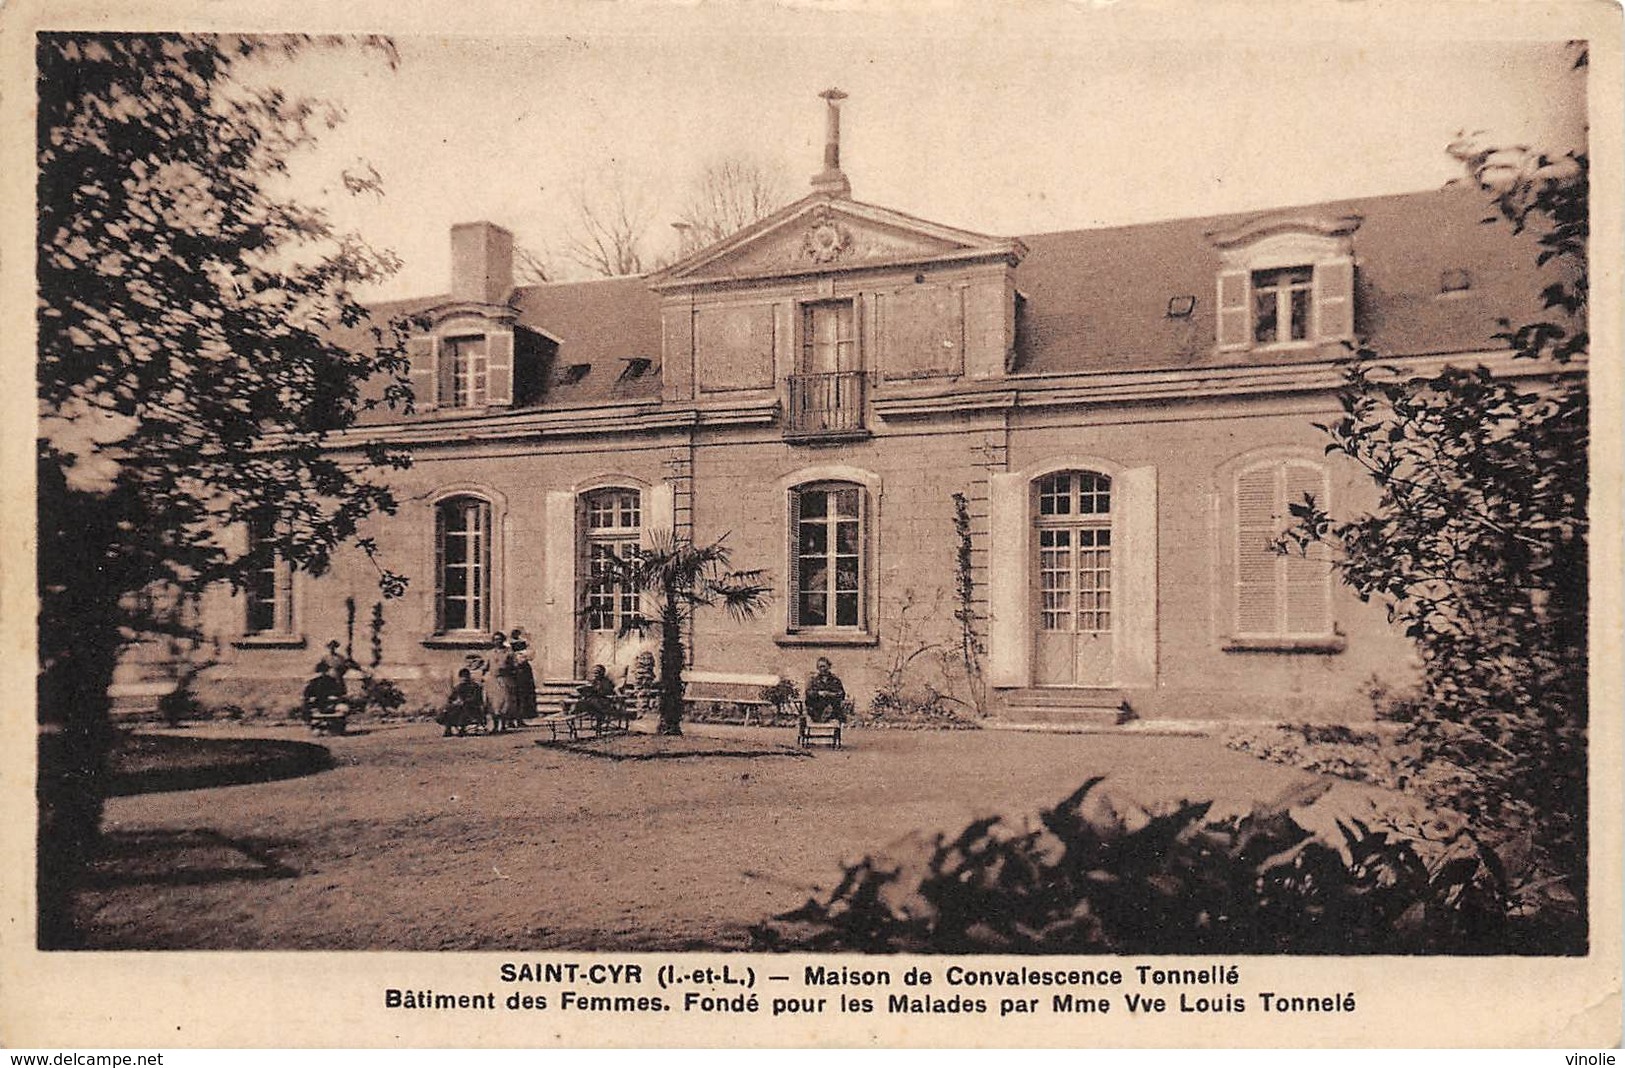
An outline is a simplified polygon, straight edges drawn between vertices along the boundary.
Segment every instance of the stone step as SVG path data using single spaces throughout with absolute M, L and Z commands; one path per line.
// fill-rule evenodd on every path
M 1087 725 L 1096 727 L 1113 726 L 1119 722 L 1117 708 L 1086 707 L 1070 707 L 1047 705 L 1007 705 L 991 718 L 1004 723 L 1016 724 Z
M 1008 706 L 1047 708 L 1109 709 L 1115 711 L 1121 706 L 1127 695 L 1123 690 L 1107 688 L 1062 688 L 1034 687 L 1001 691 L 1004 703 Z

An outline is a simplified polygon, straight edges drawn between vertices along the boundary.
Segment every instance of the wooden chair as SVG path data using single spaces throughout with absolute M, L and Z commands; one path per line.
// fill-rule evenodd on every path
M 809 747 L 816 743 L 821 743 L 833 748 L 843 748 L 843 728 L 845 721 L 854 713 L 854 704 L 850 698 L 842 702 L 841 712 L 834 718 L 820 722 L 812 719 L 806 711 L 804 702 L 796 702 L 798 710 L 798 746 Z

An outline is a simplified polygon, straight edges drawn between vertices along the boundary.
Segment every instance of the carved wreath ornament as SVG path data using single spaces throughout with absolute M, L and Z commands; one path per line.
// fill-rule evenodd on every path
M 831 218 L 826 216 L 813 223 L 804 234 L 802 245 L 804 255 L 815 263 L 829 263 L 839 258 L 849 247 L 850 234 Z

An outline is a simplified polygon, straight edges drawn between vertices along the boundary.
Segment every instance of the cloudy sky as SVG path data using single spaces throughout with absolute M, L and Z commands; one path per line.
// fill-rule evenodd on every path
M 387 191 L 382 200 L 335 204 L 339 219 L 404 257 L 405 267 L 383 296 L 444 291 L 451 223 L 487 218 L 514 230 L 520 243 L 560 260 L 579 196 L 620 180 L 650 203 L 657 243 L 665 242 L 692 177 L 710 160 L 746 154 L 783 169 L 797 197 L 821 161 L 824 88 L 837 85 L 851 95 L 843 110 L 843 164 L 858 199 L 999 236 L 1112 225 L 1436 187 L 1456 174 L 1443 148 L 1461 130 L 1483 130 L 1494 143 L 1578 144 L 1585 134 L 1584 89 L 1562 44 L 1548 28 L 1448 21 L 1443 6 L 1410 8 L 1408 19 L 1355 17 L 1353 4 L 1159 8 L 1156 12 L 1097 2 L 965 8 L 929 3 L 835 10 L 825 4 L 558 8 L 559 19 L 531 19 L 490 37 L 491 23 L 444 23 L 397 32 L 399 68 L 351 52 L 311 53 L 274 77 L 344 104 L 349 120 L 297 167 L 304 190 L 316 196 L 341 168 L 363 158 L 379 171 Z M 1282 20 L 1289 10 L 1329 17 Z

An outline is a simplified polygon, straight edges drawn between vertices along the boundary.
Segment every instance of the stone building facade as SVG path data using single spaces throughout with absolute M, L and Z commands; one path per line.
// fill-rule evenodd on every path
M 545 678 L 579 678 L 595 662 L 622 672 L 649 642 L 616 634 L 630 598 L 601 579 L 601 557 L 664 531 L 705 542 L 725 535 L 737 566 L 765 569 L 776 592 L 767 613 L 744 624 L 703 612 L 693 622 L 694 670 L 806 677 L 816 656 L 827 656 L 861 702 L 882 689 L 983 707 L 1000 718 L 1105 719 L 1126 699 L 1142 717 L 1337 720 L 1369 718 L 1371 681 L 1402 685 L 1414 672 L 1412 647 L 1376 606 L 1361 603 L 1320 563 L 1271 552 L 1291 502 L 1308 493 L 1339 511 L 1361 506 L 1372 492 L 1360 472 L 1326 454 L 1318 423 L 1336 415 L 1337 360 L 1357 340 L 1415 369 L 1468 360 L 1519 373 L 1494 335 L 1500 315 L 1516 320 L 1539 309 L 1534 253 L 1503 227 L 1486 226 L 1478 193 L 1453 190 L 1370 198 L 1258 214 L 1009 238 L 972 233 L 855 200 L 840 164 L 833 98 L 825 166 L 807 197 L 649 277 L 514 287 L 511 234 L 487 222 L 455 226 L 449 293 L 383 309 L 422 314 L 430 328 L 409 343 L 418 413 L 353 429 L 335 448 L 378 438 L 411 446 L 416 464 L 393 477 L 402 510 L 369 530 L 384 561 L 412 578 L 405 598 L 381 603 L 372 563 L 356 553 L 322 578 L 269 571 L 244 594 L 213 593 L 199 607 L 210 642 L 198 692 L 217 702 L 291 705 L 324 642 L 350 634 L 355 655 L 425 704 L 440 700 L 462 659 L 498 629 L 528 628 Z M 969 622 L 981 687 L 964 664 Z M 371 658 L 373 604 L 385 621 Z

